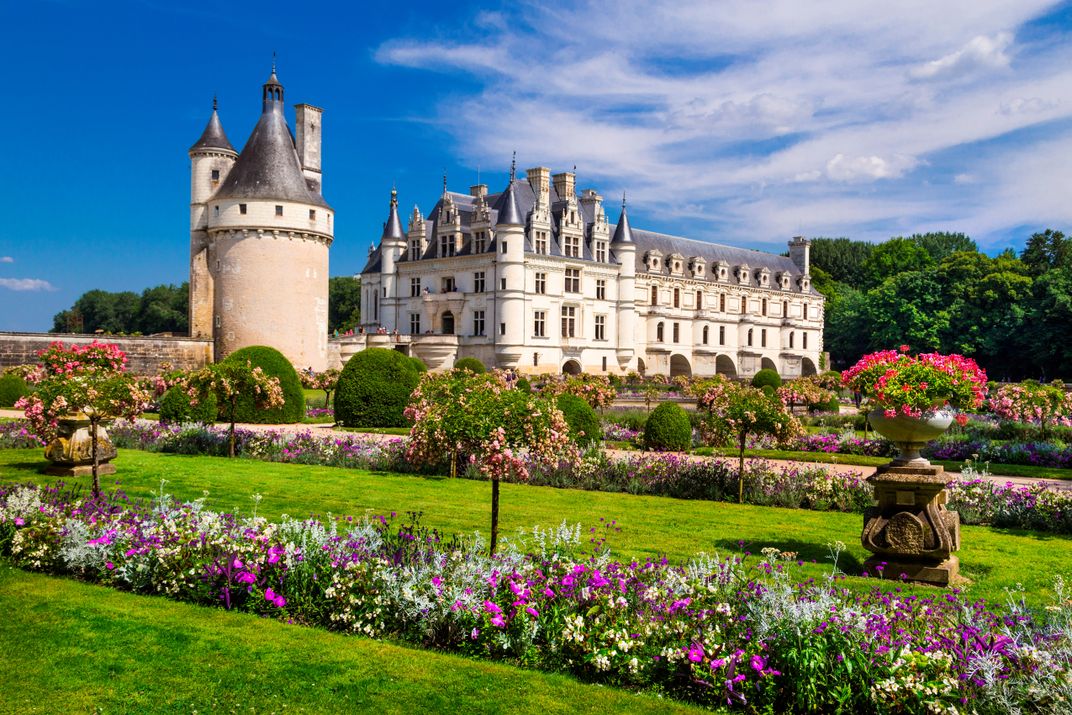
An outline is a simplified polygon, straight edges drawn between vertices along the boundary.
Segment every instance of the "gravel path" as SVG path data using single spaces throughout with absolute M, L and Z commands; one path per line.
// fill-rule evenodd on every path
M 259 432 L 277 432 L 294 433 L 311 432 L 315 435 L 359 434 L 370 439 L 387 441 L 398 438 L 398 435 L 369 433 L 337 432 L 330 423 L 314 424 L 295 424 L 273 425 L 239 423 L 235 426 L 241 429 Z M 1006 476 L 991 474 L 987 480 L 1000 484 L 1010 483 L 1020 486 L 1043 484 L 1049 489 L 1060 490 L 1072 490 L 1072 480 L 1067 480 Z M 840 464 L 818 464 L 826 469 L 841 473 L 861 473 L 865 478 L 875 473 L 877 467 Z M 818 463 L 778 459 L 745 458 L 748 462 L 763 461 L 779 466 L 790 467 L 811 466 Z M 614 459 L 626 459 L 643 454 L 642 452 L 616 449 L 609 449 L 606 454 Z M 20 410 L 0 409 L 0 417 L 19 418 L 23 416 Z M 706 461 L 717 457 L 678 454 L 692 461 Z M 952 480 L 961 477 L 960 472 L 946 471 Z M 137 420 L 144 424 L 156 424 L 149 420 Z

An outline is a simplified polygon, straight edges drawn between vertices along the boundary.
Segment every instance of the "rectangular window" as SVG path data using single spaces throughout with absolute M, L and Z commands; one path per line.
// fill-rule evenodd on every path
M 240 214 L 245 215 L 247 212 L 247 205 L 243 203 L 244 204 L 239 204 L 239 208 Z
M 725 341 L 726 331 L 725 326 L 719 326 L 719 345 L 725 345 Z
M 676 343 L 680 342 L 680 324 L 676 322 L 673 325 L 673 342 Z
M 410 278 L 411 297 L 417 297 L 421 295 L 421 278 L 418 277 Z
M 595 245 L 595 260 L 598 262 L 607 262 L 607 244 L 603 241 L 597 241 Z
M 473 252 L 476 253 L 483 253 L 486 249 L 486 235 L 483 231 L 479 231 L 474 235 Z
M 607 357 L 603 355 L 602 360 L 602 371 L 605 372 L 607 371 Z
M 596 279 L 596 300 L 606 300 L 606 279 Z
M 485 292 L 485 274 L 482 270 L 481 272 L 474 272 L 474 292 Z
M 500 290 L 506 290 L 507 286 L 507 279 L 503 276 L 500 280 Z
M 316 212 L 314 209 L 310 209 L 309 212 L 309 219 L 311 220 L 315 220 L 316 218 Z
M 211 181 L 218 182 L 220 178 L 220 171 L 217 169 L 213 169 L 211 172 Z
M 601 341 L 606 339 L 606 315 L 596 315 L 594 324 L 595 340 Z
M 802 348 L 805 350 L 809 349 L 808 348 L 808 335 L 806 332 L 802 333 Z
M 215 325 L 217 328 L 222 327 L 222 319 L 220 315 L 216 315 L 215 318 Z
M 534 337 L 546 337 L 545 328 L 545 320 L 546 316 L 545 311 L 534 311 L 534 331 L 533 333 Z
M 500 326 L 500 333 L 501 337 L 506 335 L 506 323 L 501 321 Z
M 562 317 L 562 338 L 571 338 L 575 337 L 576 329 L 576 307 L 572 306 L 563 306 L 561 311 Z
M 767 329 L 761 329 L 761 347 L 767 347 Z
M 570 268 L 565 270 L 565 292 L 580 293 L 580 269 Z
M 540 294 L 545 294 L 546 292 L 547 274 L 543 272 L 537 272 L 535 275 L 535 293 Z
M 217 218 L 220 214 L 220 208 L 217 204 L 214 208 L 215 215 Z
M 452 275 L 447 277 L 443 277 L 441 283 L 443 293 L 455 292 L 457 288 L 455 279 Z
M 577 236 L 564 236 L 564 255 L 567 257 L 580 257 L 580 238 Z
M 501 244 L 501 251 L 503 254 L 507 253 L 507 243 L 508 242 L 504 241 Z
M 410 247 L 410 260 L 418 260 L 420 257 L 420 243 L 421 243 L 419 239 L 416 239 L 411 242 Z
M 410 330 L 409 331 L 411 335 L 418 335 L 421 331 L 421 317 L 419 313 L 409 313 Z
M 539 254 L 548 254 L 548 236 L 546 232 L 541 231 L 537 231 L 535 235 L 535 252 Z
M 485 336 L 485 311 L 481 310 L 478 310 L 473 312 L 473 332 L 474 336 Z
M 276 205 L 275 208 L 275 214 L 278 218 L 283 216 L 283 206 L 281 205 Z
M 455 240 L 453 236 L 440 236 L 440 246 L 439 257 L 450 257 L 455 255 Z

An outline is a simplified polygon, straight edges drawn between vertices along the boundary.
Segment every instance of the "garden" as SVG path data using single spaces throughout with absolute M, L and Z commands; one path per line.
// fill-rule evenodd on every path
M 251 414 L 286 407 L 288 391 L 274 369 L 241 357 L 195 373 L 136 380 L 122 370 L 122 358 L 107 350 L 72 357 L 61 346 L 26 375 L 34 389 L 21 397 L 31 420 L 0 424 L 0 599 L 18 598 L 34 607 L 0 628 L 8 643 L 29 632 L 55 643 L 63 636 L 43 615 L 55 609 L 59 624 L 84 616 L 82 653 L 120 654 L 128 630 L 153 634 L 147 662 L 176 657 L 159 623 L 176 623 L 195 653 L 204 651 L 209 621 L 262 654 L 282 642 L 325 651 L 313 664 L 271 662 L 265 676 L 316 678 L 324 663 L 350 662 L 351 647 L 391 665 L 398 680 L 387 685 L 366 667 L 362 687 L 332 686 L 344 703 L 382 703 L 406 688 L 430 691 L 397 701 L 432 706 L 449 691 L 478 711 L 503 709 L 516 702 L 498 685 L 517 681 L 521 709 L 650 709 L 691 705 L 748 712 L 1064 712 L 1072 692 L 1070 674 L 1072 597 L 1063 579 L 1072 551 L 1072 499 L 1057 490 L 996 484 L 968 468 L 948 488 L 948 503 L 965 525 L 961 558 L 966 582 L 954 589 L 934 589 L 862 568 L 861 514 L 873 501 L 870 484 L 858 473 L 744 460 L 754 445 L 796 446 L 820 437 L 801 412 L 852 385 L 854 374 L 785 385 L 745 385 L 719 379 L 667 385 L 681 397 L 627 412 L 613 408 L 618 385 L 586 376 L 532 383 L 472 366 L 430 376 L 405 355 L 359 354 L 330 383 L 333 394 L 333 419 L 352 430 L 409 427 L 404 437 L 320 429 L 259 430 L 238 427 L 242 400 Z M 943 370 L 956 386 L 935 385 L 952 407 L 990 412 L 964 421 L 946 442 L 1013 442 L 1030 434 L 1057 445 L 1068 413 L 1056 386 L 984 389 L 986 381 L 968 364 L 934 364 L 905 352 L 882 356 L 887 385 L 902 364 Z M 89 479 L 45 476 L 41 441 L 56 442 L 61 410 L 99 417 L 82 429 L 91 442 Z M 180 673 L 169 696 L 158 685 L 136 694 L 138 666 L 110 676 L 117 692 L 184 705 L 235 707 L 244 692 L 212 687 L 207 695 Z M 142 413 L 168 392 L 192 416 L 166 424 L 110 422 L 116 417 Z M 312 708 L 320 696 L 266 683 L 243 695 L 265 708 L 269 694 Z M 29 697 L 55 682 L 45 675 L 63 656 L 31 652 Z M 100 439 L 115 447 L 114 474 L 100 475 Z M 726 458 L 700 459 L 680 453 L 700 443 L 725 451 Z M 98 681 L 65 682 L 74 698 L 101 693 Z M 303 419 L 305 395 L 295 374 L 294 403 L 291 422 Z M 925 411 L 937 398 L 925 394 L 896 408 Z M 230 672 L 252 661 L 227 644 Z M 604 449 L 608 439 L 637 447 L 616 457 Z M 179 673 L 194 672 L 193 660 L 179 654 Z M 453 669 L 473 673 L 473 685 L 462 685 Z M 119 385 L 102 403 L 100 384 Z M 379 375 L 397 390 L 379 390 Z M 480 703 L 481 686 L 496 694 Z

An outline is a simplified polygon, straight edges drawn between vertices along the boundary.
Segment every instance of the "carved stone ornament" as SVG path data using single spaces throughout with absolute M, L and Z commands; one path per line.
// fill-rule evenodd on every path
M 92 475 L 93 456 L 92 438 L 90 432 L 90 421 L 87 417 L 72 415 L 58 418 L 57 435 L 45 448 L 45 457 L 52 463 L 45 473 L 52 475 L 71 476 Z M 117 456 L 117 451 L 108 434 L 103 423 L 97 426 L 98 437 L 97 446 L 98 475 L 114 474 L 117 468 L 109 462 Z

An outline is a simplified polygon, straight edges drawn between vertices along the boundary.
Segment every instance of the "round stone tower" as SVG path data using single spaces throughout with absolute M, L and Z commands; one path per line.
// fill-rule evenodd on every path
M 260 344 L 277 348 L 299 369 L 324 370 L 327 366 L 327 337 L 329 248 L 333 240 L 333 211 L 321 195 L 320 136 L 322 110 L 308 105 L 297 105 L 298 139 L 296 143 L 285 119 L 283 89 L 274 70 L 263 87 L 261 118 L 232 166 L 216 169 L 191 148 L 193 179 L 191 234 L 191 334 L 212 335 L 217 361 L 244 346 Z M 209 327 L 205 328 L 206 306 L 211 304 Z M 214 114 L 206 133 L 220 122 Z

